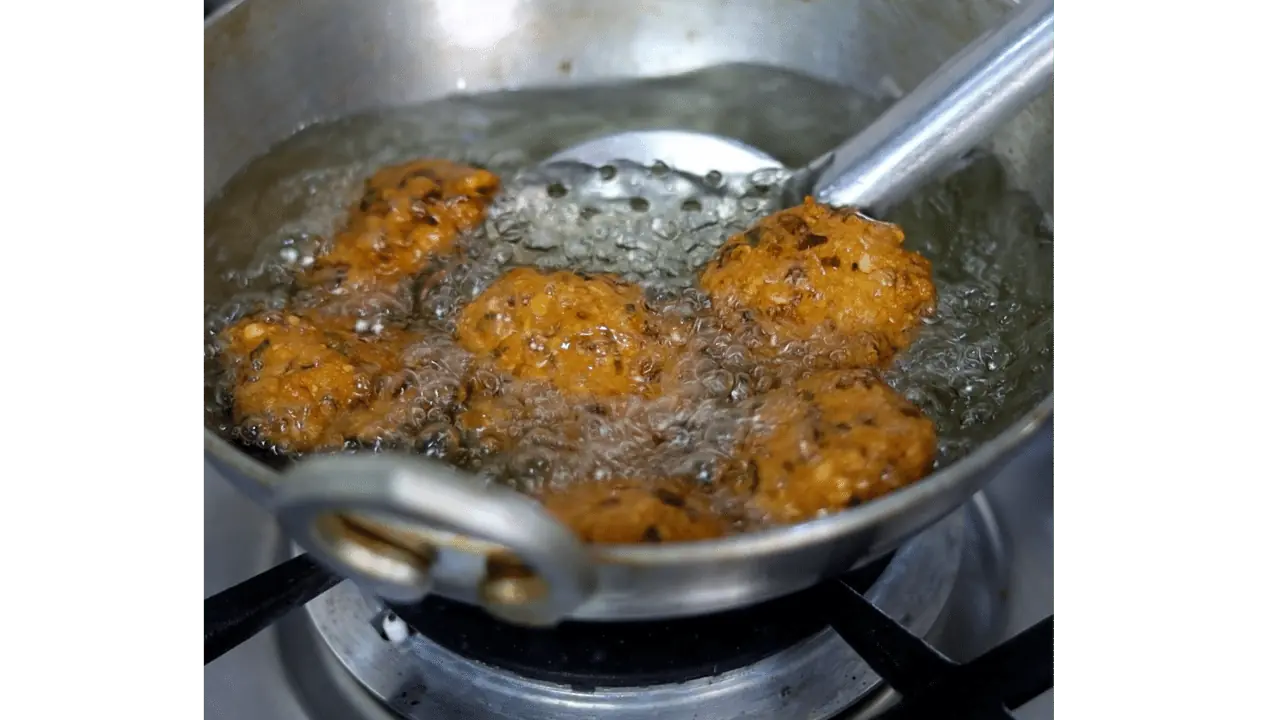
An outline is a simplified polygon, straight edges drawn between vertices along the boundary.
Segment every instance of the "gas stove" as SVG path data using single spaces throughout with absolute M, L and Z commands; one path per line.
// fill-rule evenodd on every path
M 213 720 L 410 719 L 425 720 L 640 718 L 805 718 L 810 720 L 902 716 L 960 716 L 962 701 L 991 700 L 990 708 L 972 707 L 972 717 L 1000 716 L 999 704 L 1016 708 L 1010 715 L 1025 720 L 1052 718 L 1052 591 L 1052 428 L 1028 446 L 989 487 L 960 509 L 883 560 L 808 591 L 743 610 L 672 621 L 616 624 L 569 623 L 553 630 L 531 630 L 498 623 L 477 609 L 437 598 L 410 608 L 390 608 L 345 582 L 268 631 L 205 667 L 206 718 Z M 269 515 L 241 497 L 211 468 L 206 466 L 206 596 L 284 560 L 292 552 Z

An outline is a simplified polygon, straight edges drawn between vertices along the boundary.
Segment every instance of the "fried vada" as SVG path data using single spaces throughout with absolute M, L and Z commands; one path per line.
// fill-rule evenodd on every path
M 804 204 L 768 215 L 749 230 L 729 239 L 703 269 L 698 281 L 719 314 L 733 325 L 759 326 L 769 341 L 759 349 L 766 354 L 779 351 L 792 343 L 836 338 L 850 367 L 881 367 L 910 342 L 920 321 L 932 313 L 937 299 L 928 259 L 902 247 L 904 235 L 897 225 L 871 220 L 851 210 L 830 208 L 807 198 Z
M 818 372 L 787 388 L 772 391 L 763 397 L 758 412 L 760 427 L 746 442 L 743 454 L 749 476 L 747 505 L 768 524 L 794 523 L 866 502 L 912 483 L 931 472 L 938 440 L 933 422 L 921 411 L 870 372 L 854 370 Z
M 610 275 L 587 275 L 564 271 L 549 272 L 520 266 L 507 272 L 460 312 L 455 336 L 462 347 L 518 378 L 548 382 L 564 394 L 606 397 L 628 395 L 652 396 L 660 392 L 661 381 L 683 337 L 678 327 L 649 310 L 642 289 Z

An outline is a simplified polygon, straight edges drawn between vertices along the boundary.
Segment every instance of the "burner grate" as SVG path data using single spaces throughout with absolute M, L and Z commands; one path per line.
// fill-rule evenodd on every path
M 816 599 L 832 628 L 886 683 L 903 697 L 902 701 L 880 717 L 890 720 L 943 717 L 982 720 L 1011 718 L 1010 713 L 1053 687 L 1053 619 L 1052 615 L 968 663 L 957 663 L 941 654 L 868 602 L 858 589 L 842 578 L 826 584 Z
M 414 605 L 393 605 L 389 608 L 419 634 L 452 652 L 535 680 L 562 684 L 583 691 L 614 687 L 636 687 L 682 683 L 744 667 L 805 640 L 828 627 L 822 616 L 811 611 L 817 589 L 770 601 L 757 606 L 708 615 L 664 621 L 638 621 L 619 623 L 568 622 L 546 629 L 520 627 L 499 622 L 479 608 L 434 596 Z M 892 555 L 843 576 L 854 590 L 866 592 L 886 569 Z
M 1042 638 L 1031 633 L 969 664 L 957 664 L 916 637 L 928 637 L 946 652 L 967 659 L 986 647 L 1004 620 L 997 589 L 1007 585 L 1007 566 L 996 518 L 980 495 L 969 505 L 902 546 L 882 567 L 873 565 L 789 597 L 752 607 L 684 620 L 616 622 L 569 622 L 553 629 L 532 630 L 502 623 L 475 607 L 438 598 L 410 607 L 392 608 L 344 583 L 308 607 L 320 651 L 335 653 L 323 672 L 354 677 L 360 687 L 396 714 L 414 720 L 471 720 L 482 717 L 534 720 L 685 718 L 716 720 L 749 717 L 861 718 L 883 713 L 897 690 L 904 699 L 890 717 L 1001 717 L 1052 685 L 1051 622 Z M 954 622 L 964 626 L 964 637 L 952 636 L 943 627 Z

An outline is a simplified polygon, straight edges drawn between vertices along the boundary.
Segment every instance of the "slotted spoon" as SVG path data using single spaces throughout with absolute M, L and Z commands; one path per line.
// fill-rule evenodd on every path
M 786 205 L 798 204 L 806 194 L 828 205 L 854 207 L 873 216 L 882 212 L 924 183 L 959 166 L 966 155 L 1050 86 L 1053 76 L 1053 0 L 1023 0 L 997 28 L 978 38 L 894 105 L 862 132 L 789 176 L 779 200 Z M 707 133 L 672 130 L 640 130 L 604 135 L 564 150 L 545 160 L 544 164 L 570 161 L 599 166 L 623 160 L 649 166 L 659 161 L 687 174 L 702 175 L 714 171 L 727 174 L 782 167 L 779 161 L 767 153 L 735 139 Z

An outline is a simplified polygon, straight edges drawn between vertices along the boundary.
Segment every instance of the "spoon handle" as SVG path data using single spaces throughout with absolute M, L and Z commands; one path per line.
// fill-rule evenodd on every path
M 206 665 L 253 636 L 294 610 L 303 606 L 337 584 L 341 578 L 318 565 L 304 553 L 234 586 L 205 599 L 205 661 Z
M 871 126 L 818 161 L 826 167 L 818 171 L 814 195 L 819 201 L 838 206 L 851 206 L 873 213 L 883 211 L 976 146 L 1048 88 L 1053 79 L 1053 0 L 1022 0 L 999 27 L 977 39 L 877 119 Z

